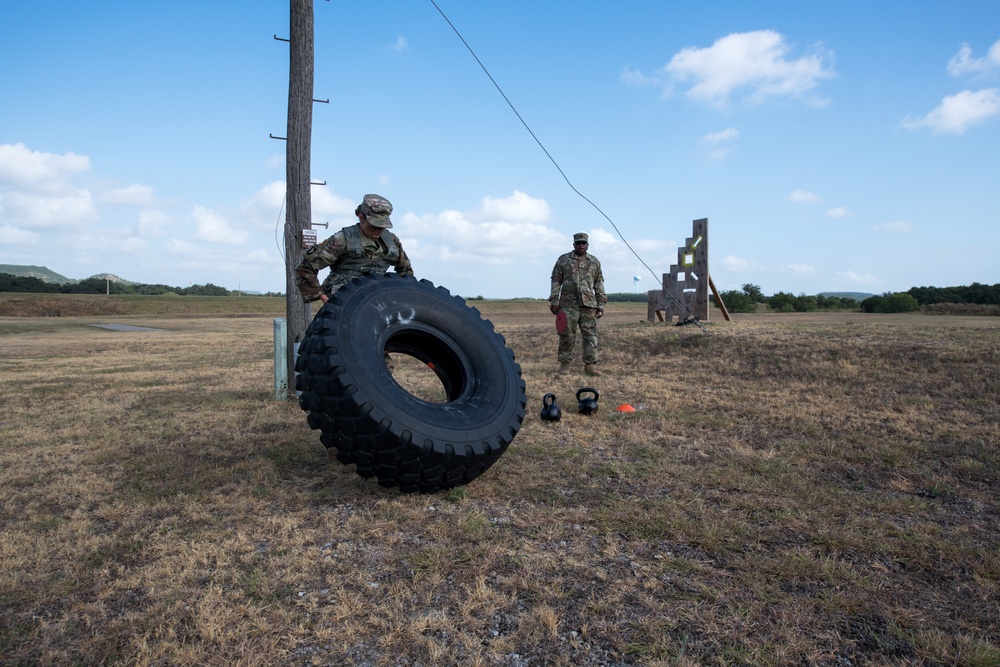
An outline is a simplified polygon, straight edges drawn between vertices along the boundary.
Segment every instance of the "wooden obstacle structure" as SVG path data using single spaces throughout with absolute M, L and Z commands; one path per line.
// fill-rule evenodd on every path
M 647 321 L 661 321 L 672 322 L 675 315 L 681 323 L 691 316 L 700 321 L 709 321 L 709 290 L 711 290 L 726 322 L 731 319 L 710 277 L 708 259 L 708 218 L 694 220 L 692 234 L 677 251 L 677 263 L 672 265 L 669 272 L 662 275 L 662 290 L 648 290 Z

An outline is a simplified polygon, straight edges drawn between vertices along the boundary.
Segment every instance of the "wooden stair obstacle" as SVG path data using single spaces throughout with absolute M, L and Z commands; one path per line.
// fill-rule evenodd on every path
M 675 315 L 681 323 L 691 316 L 700 321 L 709 321 L 709 299 L 708 294 L 710 289 L 726 321 L 731 319 L 708 271 L 708 218 L 693 220 L 693 229 L 691 237 L 687 238 L 684 246 L 678 248 L 677 261 L 662 278 L 662 290 L 648 290 L 647 321 L 673 322 Z

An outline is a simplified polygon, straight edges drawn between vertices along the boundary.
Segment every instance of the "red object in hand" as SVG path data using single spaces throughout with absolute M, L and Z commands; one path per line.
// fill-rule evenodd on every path
M 562 334 L 566 331 L 567 327 L 567 319 L 565 311 L 561 310 L 556 314 L 555 324 L 557 333 Z

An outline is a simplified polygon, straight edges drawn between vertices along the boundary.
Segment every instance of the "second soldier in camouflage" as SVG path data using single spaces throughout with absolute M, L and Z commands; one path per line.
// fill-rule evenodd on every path
M 573 359 L 578 328 L 582 338 L 584 369 L 588 375 L 599 375 L 596 365 L 598 361 L 598 344 L 597 321 L 604 315 L 604 307 L 607 301 L 600 261 L 588 253 L 589 239 L 587 233 L 574 234 L 574 250 L 558 257 L 551 276 L 550 311 L 555 314 L 563 311 L 568 319 L 566 329 L 559 334 L 558 357 L 561 373 L 569 372 Z

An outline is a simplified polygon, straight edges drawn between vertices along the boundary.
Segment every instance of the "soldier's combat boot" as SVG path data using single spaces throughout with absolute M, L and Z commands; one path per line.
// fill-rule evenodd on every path
M 595 364 L 585 364 L 585 374 L 592 376 L 597 376 L 601 375 Z
M 568 362 L 562 362 L 558 370 L 559 374 L 568 374 L 571 370 L 571 364 Z

